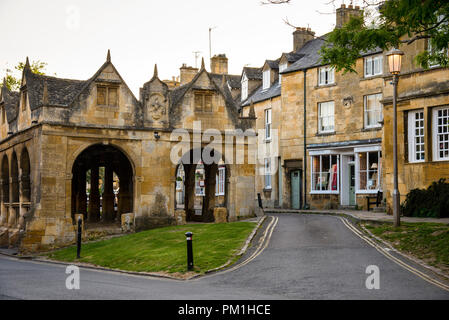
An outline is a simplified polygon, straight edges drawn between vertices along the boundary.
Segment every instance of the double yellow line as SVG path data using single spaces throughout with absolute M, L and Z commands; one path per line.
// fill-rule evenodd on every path
M 361 231 L 356 228 L 345 218 L 340 217 L 344 225 L 353 232 L 359 237 L 373 247 L 379 252 L 392 261 L 409 271 L 423 279 L 428 282 L 431 283 L 444 290 L 449 291 L 449 286 L 445 284 L 438 281 L 417 269 L 407 264 L 403 261 L 397 258 L 392 255 L 386 250 L 380 246 L 370 238 L 364 235 Z

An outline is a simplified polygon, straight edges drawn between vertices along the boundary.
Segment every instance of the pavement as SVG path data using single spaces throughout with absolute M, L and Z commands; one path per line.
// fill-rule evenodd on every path
M 214 299 L 223 300 L 246 299 L 386 299 L 449 299 L 449 292 L 427 281 L 394 262 L 362 239 L 346 225 L 341 217 L 329 215 L 304 215 L 283 213 L 270 215 L 263 226 L 272 225 L 265 238 L 258 234 L 252 247 L 259 247 L 258 238 L 263 245 L 259 251 L 249 250 L 243 259 L 246 262 L 226 271 L 186 281 L 162 279 L 80 268 L 80 290 L 66 290 L 66 266 L 0 256 L 0 299 L 184 299 L 203 300 Z M 368 276 L 367 267 L 373 265 L 379 268 L 380 289 L 367 289 L 365 284 Z
M 263 210 L 267 213 L 299 213 L 339 215 L 350 217 L 363 221 L 391 222 L 393 222 L 393 216 L 389 215 L 384 212 L 367 211 L 355 210 L 306 210 L 284 209 L 276 209 L 266 208 Z M 427 218 L 405 217 L 401 217 L 401 221 L 404 222 L 417 223 L 421 222 L 436 223 L 449 224 L 449 218 Z

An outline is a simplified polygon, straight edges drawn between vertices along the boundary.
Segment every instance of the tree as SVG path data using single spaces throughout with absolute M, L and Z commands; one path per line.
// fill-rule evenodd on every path
M 417 63 L 426 69 L 431 64 L 438 64 L 444 67 L 449 65 L 448 53 L 449 35 L 449 2 L 445 0 L 400 0 L 374 1 L 364 0 L 365 9 L 374 7 L 378 8 L 379 17 L 367 23 L 366 15 L 359 17 L 352 17 L 346 25 L 329 33 L 325 39 L 329 45 L 322 48 L 323 63 L 332 65 L 337 71 L 354 72 L 355 63 L 362 53 L 377 48 L 388 50 L 392 48 L 397 48 L 402 44 L 409 45 L 420 39 L 428 39 L 431 49 L 419 53 L 415 58 Z
M 14 91 L 16 91 L 20 89 L 21 81 L 22 80 L 12 75 L 7 73 L 5 77 L 6 82 L 6 86 L 9 90 Z M 45 69 L 48 63 L 37 60 L 37 61 L 33 61 L 30 66 L 31 71 L 35 74 L 41 75 L 45 75 Z M 25 67 L 25 63 L 21 62 L 14 67 L 17 71 L 21 72 L 23 71 Z M 3 85 L 1 84 L 0 84 L 1 87 Z

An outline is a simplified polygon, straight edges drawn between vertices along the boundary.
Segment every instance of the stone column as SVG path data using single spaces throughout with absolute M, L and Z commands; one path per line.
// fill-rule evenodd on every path
M 85 168 L 80 168 L 77 173 L 76 181 L 77 185 L 76 196 L 76 210 L 75 214 L 83 214 L 84 218 L 84 222 L 87 218 L 87 204 L 86 183 L 86 172 Z
M 8 224 L 7 223 L 7 209 L 5 203 L 6 198 L 3 191 L 4 190 L 3 185 L 3 179 L 1 179 L 0 182 L 0 188 L 1 186 L 0 195 L 0 218 L 0 226 Z
M 91 187 L 89 197 L 89 205 L 88 216 L 89 222 L 96 222 L 100 220 L 100 205 L 99 182 L 99 168 L 100 167 L 96 166 L 91 168 Z
M 119 184 L 118 205 L 118 211 L 119 215 L 126 213 L 130 213 L 132 208 L 132 201 L 133 201 L 130 190 L 130 178 L 132 177 L 127 176 L 123 173 L 119 178 Z
M 113 181 L 113 173 L 112 166 L 110 165 L 106 165 L 105 170 L 104 186 L 104 190 L 102 200 L 103 218 L 104 216 L 105 221 L 113 221 L 115 217 L 114 214 L 114 204 Z

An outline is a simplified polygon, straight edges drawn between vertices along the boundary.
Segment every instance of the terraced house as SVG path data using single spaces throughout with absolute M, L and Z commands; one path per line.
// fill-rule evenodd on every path
M 267 207 L 300 208 L 304 207 L 333 209 L 338 208 L 358 208 L 369 209 L 378 197 L 381 202 L 378 209 L 391 212 L 393 181 L 392 129 L 392 86 L 385 52 L 379 49 L 367 52 L 358 59 L 355 67 L 356 73 L 339 74 L 328 66 L 322 64 L 320 52 L 322 46 L 326 45 L 326 35 L 316 38 L 311 30 L 298 27 L 294 34 L 294 50 L 277 60 L 279 76 L 268 87 L 268 81 L 246 100 L 242 104 L 244 112 L 248 113 L 253 106 L 257 117 L 256 128 L 279 129 L 279 142 L 277 167 L 270 163 L 262 174 L 263 179 L 256 177 L 256 192 L 261 194 Z M 399 86 L 399 182 L 402 202 L 410 189 L 426 187 L 441 178 L 449 178 L 448 146 L 448 69 L 436 65 L 425 71 L 416 65 L 414 58 L 418 52 L 429 48 L 427 40 L 420 40 L 400 48 L 405 52 Z M 361 15 L 360 7 L 342 5 L 336 12 L 336 28 L 341 27 L 353 15 Z M 270 65 L 268 60 L 262 69 L 268 70 Z

